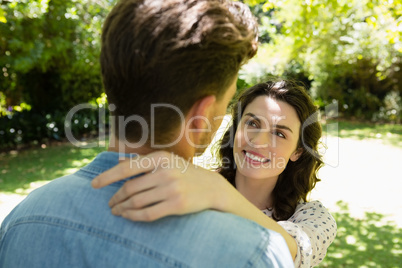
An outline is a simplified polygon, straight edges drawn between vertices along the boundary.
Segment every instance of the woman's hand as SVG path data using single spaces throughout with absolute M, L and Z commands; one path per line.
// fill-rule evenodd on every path
M 99 188 L 132 176 L 144 174 L 134 179 L 127 181 L 116 193 L 109 202 L 113 214 L 135 221 L 153 221 L 169 215 L 181 215 L 201 211 L 207 209 L 214 209 L 234 214 L 253 221 L 268 229 L 274 230 L 282 235 L 288 244 L 291 253 L 294 260 L 297 250 L 297 245 L 295 241 L 278 223 L 266 216 L 243 196 L 223 177 L 218 173 L 195 166 L 179 156 L 162 151 L 158 151 L 144 156 L 140 156 L 123 162 L 96 177 L 92 182 L 93 188 Z
M 220 174 L 207 170 L 195 165 L 176 155 L 167 152 L 159 151 L 143 156 L 138 156 L 132 159 L 121 162 L 116 166 L 98 176 L 93 180 L 92 185 L 95 188 L 100 188 L 122 179 L 144 173 L 144 174 L 134 179 L 127 181 L 116 193 L 110 200 L 109 205 L 112 209 L 113 214 L 135 221 L 153 221 L 169 215 L 181 215 L 201 211 L 207 209 L 218 209 L 225 201 L 224 187 L 233 188 Z

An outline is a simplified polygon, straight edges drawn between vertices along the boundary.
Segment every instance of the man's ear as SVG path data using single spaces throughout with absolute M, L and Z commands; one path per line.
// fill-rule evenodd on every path
M 208 123 L 209 119 L 210 121 L 210 116 L 214 114 L 215 105 L 216 101 L 216 97 L 214 95 L 210 95 L 202 98 L 195 103 L 194 104 L 187 115 L 187 122 L 190 122 L 190 127 L 196 129 L 206 128 L 204 127 L 210 125 L 211 122 Z
M 304 150 L 301 148 L 299 148 L 295 151 L 294 151 L 290 157 L 290 159 L 292 162 L 296 162 L 300 157 L 302 154 Z

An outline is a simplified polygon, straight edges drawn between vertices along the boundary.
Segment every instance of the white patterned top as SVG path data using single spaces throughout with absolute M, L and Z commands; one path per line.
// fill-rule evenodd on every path
M 298 249 L 294 263 L 296 268 L 304 268 L 316 266 L 322 261 L 330 244 L 334 241 L 337 230 L 337 226 L 335 220 L 325 207 L 318 201 L 313 201 L 309 202 L 300 202 L 296 208 L 295 213 L 286 221 L 279 221 L 278 223 L 297 241 Z M 262 210 L 267 216 L 272 217 L 272 210 Z

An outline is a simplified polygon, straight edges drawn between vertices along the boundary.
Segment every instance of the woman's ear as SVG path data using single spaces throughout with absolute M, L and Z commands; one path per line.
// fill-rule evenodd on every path
M 292 162 L 296 162 L 302 154 L 304 150 L 301 148 L 299 148 L 295 151 L 294 151 L 290 157 L 290 159 Z

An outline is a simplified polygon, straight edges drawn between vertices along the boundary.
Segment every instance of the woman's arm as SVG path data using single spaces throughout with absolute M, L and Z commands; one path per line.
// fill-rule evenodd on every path
M 228 212 L 253 221 L 266 228 L 277 232 L 281 234 L 284 238 L 289 248 L 291 255 L 294 261 L 298 249 L 297 244 L 294 238 L 280 225 L 275 221 L 267 216 L 253 204 L 247 200 L 244 196 L 225 179 L 219 182 L 226 185 L 221 188 L 226 189 L 224 194 L 220 200 L 215 199 L 213 204 L 213 208 L 220 211 Z
M 278 222 L 290 235 L 294 237 L 298 245 L 299 252 L 295 262 L 296 267 L 312 267 L 318 265 L 326 255 L 327 249 L 334 240 L 337 232 L 337 226 L 335 220 L 325 207 L 318 201 L 311 201 L 313 202 L 302 203 L 298 205 L 294 214 L 286 221 L 282 221 Z
M 253 221 L 268 229 L 278 232 L 283 236 L 288 245 L 291 254 L 294 260 L 297 250 L 297 245 L 294 239 L 277 223 L 265 215 L 242 195 L 222 176 L 218 173 L 195 166 L 176 155 L 165 152 L 157 152 L 144 156 L 138 156 L 133 160 L 123 161 L 116 166 L 96 177 L 92 182 L 93 188 L 100 188 L 120 180 L 137 175 L 142 175 L 127 181 L 116 193 L 109 202 L 113 214 L 135 221 L 153 221 L 169 215 L 181 215 L 201 211 L 207 209 L 213 209 L 234 214 Z M 148 163 L 143 166 L 134 163 Z

